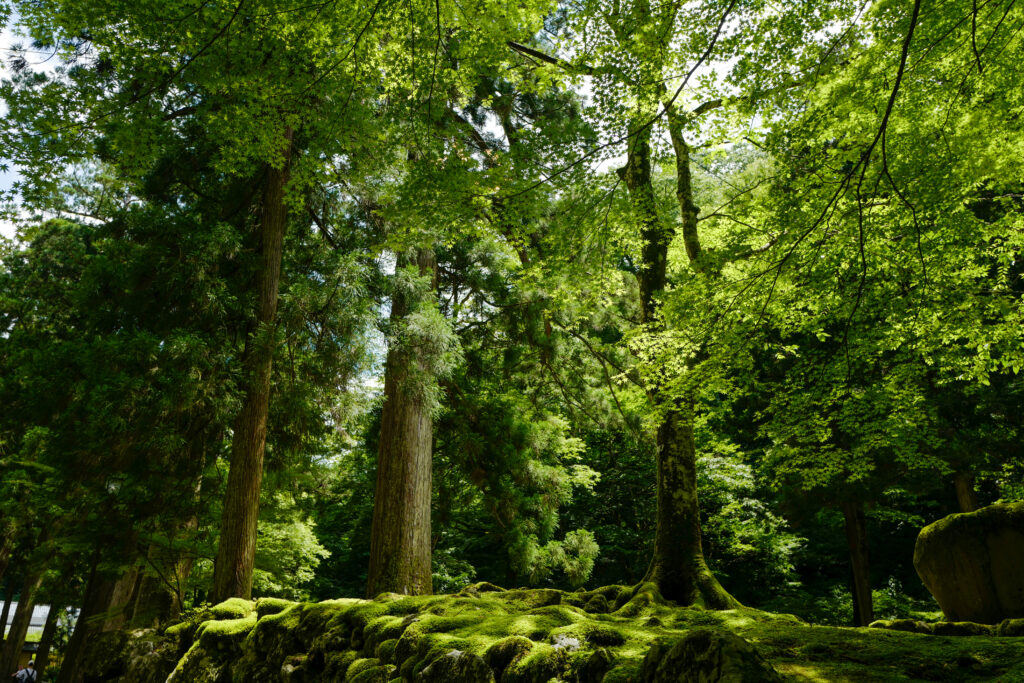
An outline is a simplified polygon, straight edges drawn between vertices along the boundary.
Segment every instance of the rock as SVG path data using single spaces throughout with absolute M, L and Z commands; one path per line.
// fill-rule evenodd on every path
M 996 634 L 1000 636 L 1013 637 L 1024 637 L 1024 618 L 1018 618 L 1016 619 L 1006 619 L 999 624 L 996 630 Z
M 434 660 L 417 675 L 414 680 L 418 683 L 494 683 L 495 679 L 491 669 L 483 659 L 479 656 L 457 650 L 453 650 Z
M 991 626 L 983 624 L 979 624 L 971 622 L 937 622 L 932 625 L 932 631 L 934 635 L 945 636 L 989 636 L 993 635 L 993 630 Z
M 1024 617 L 1024 535 L 1024 502 L 989 506 L 971 513 L 953 514 L 926 527 L 918 536 L 914 556 L 914 565 L 923 582 L 938 602 L 948 620 L 952 622 L 967 621 L 994 625 L 1005 619 Z
M 610 605 L 606 597 L 603 595 L 598 594 L 585 603 L 584 609 L 586 612 L 604 614 L 610 612 Z
M 605 675 L 614 665 L 614 657 L 608 649 L 601 648 L 594 651 L 586 661 L 579 673 L 579 680 L 583 683 L 599 683 L 604 680 Z
M 91 683 L 108 680 L 120 677 L 125 669 L 124 652 L 128 637 L 128 633 L 121 631 L 111 631 L 95 634 L 90 641 L 89 645 L 84 654 L 82 664 L 82 678 L 85 683 Z
M 494 643 L 487 650 L 484 656 L 487 663 L 494 671 L 497 677 L 501 677 L 506 668 L 524 657 L 534 646 L 533 642 L 523 636 L 510 636 Z
M 691 681 L 703 683 L 782 683 L 783 679 L 757 652 L 749 643 L 739 636 L 723 630 L 701 628 L 692 631 L 674 644 L 656 640 L 643 661 L 641 680 L 647 683 L 676 683 L 680 681 Z

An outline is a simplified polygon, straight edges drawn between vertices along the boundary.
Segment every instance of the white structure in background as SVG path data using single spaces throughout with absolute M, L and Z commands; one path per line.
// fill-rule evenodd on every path
M 30 621 L 29 634 L 41 634 L 45 624 L 50 608 L 48 605 L 36 605 L 33 610 L 33 613 Z M 7 621 L 4 625 L 4 639 L 14 619 L 18 603 L 12 601 Z

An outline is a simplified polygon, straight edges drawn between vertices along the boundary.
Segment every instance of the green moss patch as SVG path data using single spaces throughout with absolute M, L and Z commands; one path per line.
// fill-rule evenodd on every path
M 567 593 L 550 590 L 502 590 L 489 584 L 476 584 L 455 595 L 402 597 L 386 593 L 373 600 L 337 600 L 312 604 L 260 601 L 255 604 L 243 601 L 207 610 L 201 624 L 168 628 L 163 638 L 179 638 L 193 628 L 194 642 L 179 663 L 180 681 L 206 670 L 200 680 L 211 680 L 209 673 L 230 681 L 279 680 L 285 670 L 297 680 L 343 681 L 492 680 L 510 683 L 561 681 L 641 681 L 643 661 L 656 641 L 671 644 L 700 629 L 727 631 L 744 638 L 777 671 L 794 681 L 1024 680 L 1024 638 L 1010 637 L 1019 624 L 1006 624 L 1006 637 L 981 628 L 982 635 L 943 635 L 939 625 L 910 621 L 906 630 L 886 628 L 857 629 L 811 626 L 794 617 L 744 609 L 717 611 L 671 605 L 660 596 L 652 584 Z

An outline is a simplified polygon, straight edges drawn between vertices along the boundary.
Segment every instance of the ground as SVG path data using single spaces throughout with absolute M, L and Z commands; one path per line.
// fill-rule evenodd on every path
M 643 663 L 656 641 L 671 644 L 698 629 L 726 630 L 744 638 L 786 680 L 836 683 L 874 681 L 1024 681 L 1024 637 L 934 635 L 878 628 L 864 629 L 811 626 L 794 617 L 746 609 L 715 611 L 667 604 L 650 584 L 633 587 L 610 586 L 593 591 L 570 593 L 547 589 L 503 590 L 489 584 L 476 584 L 454 595 L 412 597 L 384 594 L 372 601 L 351 599 L 295 604 L 280 600 L 229 601 L 157 634 L 138 635 L 135 642 L 147 644 L 125 657 L 145 660 L 146 671 L 159 671 L 153 664 L 159 652 L 173 681 L 394 681 L 398 680 L 535 682 L 566 681 L 614 683 L 645 680 Z M 141 667 L 126 661 L 117 674 L 95 680 L 142 681 Z

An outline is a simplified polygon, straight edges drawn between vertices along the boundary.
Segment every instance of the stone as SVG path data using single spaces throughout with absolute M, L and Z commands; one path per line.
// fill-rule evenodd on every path
M 993 635 L 993 628 L 988 625 L 971 622 L 937 622 L 931 626 L 934 635 L 943 636 L 989 636 Z
M 915 546 L 914 565 L 924 584 L 936 599 L 948 621 L 996 624 L 1006 619 L 1024 617 L 1024 535 L 1024 502 L 989 506 L 973 512 L 950 515 L 924 528 L 919 535 Z
M 473 654 L 456 650 L 452 650 L 436 659 L 415 676 L 414 680 L 418 683 L 494 683 L 495 679 L 491 669 L 481 657 Z
M 643 662 L 641 680 L 645 683 L 676 683 L 682 681 L 697 683 L 782 683 L 783 679 L 759 654 L 750 643 L 736 635 L 720 629 L 700 628 L 692 631 L 674 643 L 657 641 L 652 645 Z
M 997 635 L 1007 637 L 1024 637 L 1024 618 L 1018 618 L 1014 619 L 1005 619 L 999 624 L 996 630 Z

